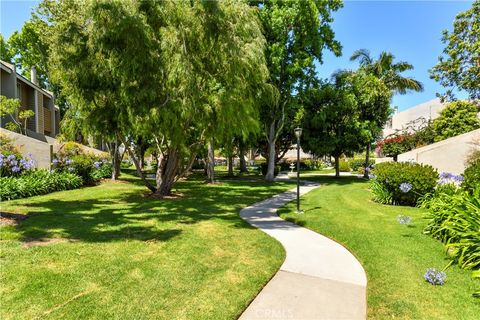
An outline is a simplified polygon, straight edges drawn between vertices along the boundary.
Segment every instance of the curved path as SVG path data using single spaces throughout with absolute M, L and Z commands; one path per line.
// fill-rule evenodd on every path
M 330 239 L 312 231 L 282 219 L 276 214 L 276 210 L 288 202 L 296 199 L 296 188 L 241 210 L 240 216 L 249 223 L 281 242 L 286 251 L 286 258 L 280 269 L 239 318 L 243 320 L 250 319 L 366 319 L 366 287 L 367 281 L 365 273 L 360 263 L 347 249 Z M 300 193 L 302 195 L 318 187 L 320 185 L 304 181 L 305 185 L 301 186 Z

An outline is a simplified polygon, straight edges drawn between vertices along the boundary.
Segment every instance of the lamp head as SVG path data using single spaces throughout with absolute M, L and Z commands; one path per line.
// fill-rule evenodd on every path
M 298 127 L 294 129 L 295 135 L 297 138 L 297 139 L 301 137 L 302 133 L 302 128 Z

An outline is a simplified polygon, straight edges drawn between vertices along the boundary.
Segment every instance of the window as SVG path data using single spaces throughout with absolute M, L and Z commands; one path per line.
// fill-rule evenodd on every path
M 20 83 L 17 83 L 17 98 L 20 100 L 22 100 L 22 87 Z

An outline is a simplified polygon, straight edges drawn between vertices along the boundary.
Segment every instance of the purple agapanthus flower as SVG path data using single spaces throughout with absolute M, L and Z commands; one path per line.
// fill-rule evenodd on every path
M 55 158 L 55 159 L 52 160 L 53 165 L 54 164 L 58 164 L 59 162 L 59 160 Z
M 405 225 L 409 225 L 411 222 L 411 218 L 410 216 L 402 215 L 398 215 L 397 218 L 397 222 L 398 220 L 399 224 Z
M 68 165 L 72 164 L 74 161 L 72 159 L 68 159 L 68 157 L 65 161 L 65 164 Z
M 408 193 L 412 188 L 412 184 L 408 183 L 409 182 L 405 182 L 401 184 L 400 185 L 399 187 L 400 189 L 403 193 Z
M 11 161 L 15 160 L 15 155 L 12 154 L 8 156 L 7 159 L 7 160 L 11 162 Z
M 464 178 L 463 176 L 454 174 L 453 173 L 443 172 L 439 175 L 439 180 L 437 181 L 438 185 L 453 184 L 457 184 L 457 185 L 463 182 Z
M 18 172 L 22 169 L 20 167 L 15 165 L 15 167 L 14 165 L 11 169 L 12 172 Z
M 98 169 L 102 166 L 103 162 L 99 161 L 95 161 L 97 162 L 94 162 L 94 165 L 96 169 Z
M 445 283 L 446 277 L 446 273 L 444 272 L 438 271 L 434 268 L 429 268 L 424 275 L 424 278 L 425 280 L 433 285 L 442 285 Z

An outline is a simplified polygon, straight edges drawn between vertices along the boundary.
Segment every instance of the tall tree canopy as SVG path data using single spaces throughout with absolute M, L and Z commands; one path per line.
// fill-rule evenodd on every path
M 335 159 L 336 176 L 339 177 L 339 159 L 342 154 L 352 154 L 360 149 L 361 143 L 364 138 L 365 130 L 364 126 L 360 119 L 360 114 L 357 99 L 354 88 L 355 84 L 351 76 L 348 75 L 336 76 L 331 83 L 326 83 L 317 88 L 309 90 L 304 103 L 305 112 L 303 123 L 303 141 L 302 146 L 304 150 L 318 156 L 325 155 L 332 155 Z
M 401 74 L 404 72 L 413 69 L 413 65 L 404 61 L 395 62 L 395 56 L 389 52 L 382 52 L 376 60 L 371 56 L 369 51 L 365 49 L 360 49 L 353 53 L 350 60 L 355 61 L 359 61 L 360 66 L 359 70 L 364 73 L 377 78 L 375 84 L 372 78 L 368 79 L 364 78 L 366 86 L 362 88 L 364 99 L 360 106 L 361 114 L 361 119 L 368 128 L 367 140 L 365 141 L 366 151 L 365 167 L 369 162 L 370 147 L 381 131 L 391 114 L 390 101 L 395 93 L 404 94 L 411 90 L 416 91 L 422 91 L 423 87 L 422 83 L 410 77 L 406 77 Z M 368 177 L 368 170 L 365 170 L 365 177 Z
M 456 101 L 448 104 L 440 113 L 439 117 L 433 121 L 433 126 L 435 133 L 435 141 L 439 141 L 480 128 L 480 120 L 478 116 L 479 109 L 475 104 L 465 101 Z
M 192 162 L 199 147 L 209 139 L 220 136 L 228 137 L 234 133 L 247 135 L 258 128 L 258 101 L 268 75 L 263 52 L 265 43 L 260 24 L 254 10 L 243 2 L 233 1 L 212 2 L 208 1 L 124 1 L 120 2 L 98 1 L 82 4 L 72 0 L 67 0 L 59 2 L 49 15 L 53 25 L 50 67 L 55 80 L 63 85 L 69 96 L 75 97 L 80 112 L 86 116 L 94 127 L 111 134 L 125 143 L 132 158 L 137 159 L 130 148 L 132 137 L 142 136 L 155 141 L 158 157 L 157 181 L 155 186 L 144 180 L 149 189 L 162 196 L 169 194 L 175 182 Z M 137 160 L 137 172 L 143 177 Z
M 284 128 L 290 129 L 288 123 L 294 119 L 296 111 L 295 106 L 300 104 L 293 101 L 315 82 L 315 62 L 322 64 L 322 51 L 326 49 L 331 50 L 337 57 L 341 52 L 341 44 L 334 39 L 334 33 L 330 25 L 333 20 L 332 12 L 338 10 L 342 5 L 342 0 L 300 0 L 294 1 L 266 0 L 264 1 L 250 1 L 251 5 L 256 7 L 263 26 L 263 33 L 267 42 L 265 52 L 269 73 L 269 79 L 270 89 L 265 91 L 261 117 L 268 145 L 268 168 L 266 180 L 272 181 L 274 177 L 274 169 L 276 156 L 275 146 Z
M 472 8 L 457 15 L 454 22 L 453 31 L 443 30 L 442 42 L 446 45 L 443 51 L 443 55 L 439 57 L 439 63 L 430 70 L 431 76 L 434 80 L 438 81 L 442 86 L 450 88 L 446 93 L 446 97 L 455 98 L 452 89 L 457 89 L 466 91 L 469 95 L 471 99 L 480 99 L 480 0 L 473 1 Z

